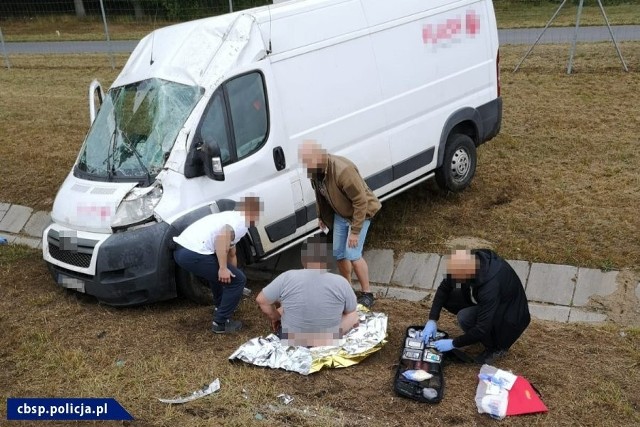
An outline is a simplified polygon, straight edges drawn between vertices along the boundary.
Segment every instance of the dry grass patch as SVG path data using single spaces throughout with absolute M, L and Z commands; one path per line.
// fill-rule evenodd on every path
M 88 99 L 88 85 L 92 79 L 97 78 L 107 87 L 115 79 L 127 56 L 115 56 L 119 69 L 111 70 L 107 55 L 65 55 L 61 56 L 41 55 L 16 56 L 11 57 L 13 69 L 0 69 L 0 121 L 2 128 L 0 135 L 0 156 L 3 172 L 0 177 L 0 200 L 29 206 L 38 209 L 50 209 L 58 188 L 72 167 L 89 126 Z
M 446 398 L 437 406 L 421 404 L 394 396 L 392 381 L 405 327 L 424 322 L 429 303 L 380 299 L 375 308 L 389 314 L 389 343 L 360 365 L 346 369 L 322 371 L 307 377 L 296 374 L 230 363 L 226 358 L 246 339 L 266 333 L 267 324 L 252 301 L 244 300 L 237 316 L 246 322 L 247 328 L 237 336 L 216 336 L 210 332 L 211 308 L 193 305 L 183 300 L 130 309 L 113 309 L 56 287 L 48 275 L 38 252 L 15 246 L 0 247 L 0 350 L 0 413 L 7 396 L 48 396 L 115 397 L 137 420 L 131 423 L 104 422 L 99 425 L 164 426 L 285 426 L 402 426 L 412 424 L 493 426 L 496 422 L 477 413 L 474 401 L 478 366 L 453 364 L 446 367 Z M 510 418 L 501 423 L 506 426 L 555 426 L 576 425 L 631 426 L 640 423 L 640 397 L 636 391 L 640 380 L 640 331 L 613 325 L 598 327 L 534 322 L 499 367 L 527 376 L 539 389 L 550 410 L 549 414 Z M 188 404 L 171 406 L 160 403 L 156 398 L 187 394 L 218 377 L 221 381 L 221 390 L 216 394 Z M 452 316 L 445 316 L 440 324 L 445 330 L 458 334 Z M 291 394 L 296 399 L 288 406 L 280 405 L 275 397 L 281 393 Z M 256 420 L 256 414 L 261 414 L 265 420 Z

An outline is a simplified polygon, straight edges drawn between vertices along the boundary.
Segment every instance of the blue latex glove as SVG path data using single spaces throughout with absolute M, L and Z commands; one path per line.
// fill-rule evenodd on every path
M 423 342 L 426 343 L 431 339 L 435 339 L 435 338 L 437 331 L 437 325 L 436 321 L 432 320 L 429 320 L 425 325 L 421 334 Z
M 453 339 L 442 339 L 434 342 L 434 347 L 440 352 L 446 352 L 451 350 L 454 349 L 453 343 Z

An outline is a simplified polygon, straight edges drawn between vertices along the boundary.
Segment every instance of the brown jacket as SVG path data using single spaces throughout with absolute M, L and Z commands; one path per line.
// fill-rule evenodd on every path
M 311 181 L 316 197 L 316 209 L 319 217 L 328 227 L 332 227 L 334 211 L 351 223 L 351 233 L 359 234 L 365 219 L 370 219 L 381 209 L 381 203 L 369 188 L 360 174 L 356 166 L 349 160 L 343 157 L 335 155 L 328 155 L 328 164 L 323 181 L 326 188 L 327 198 L 320 193 L 320 182 L 316 177 L 312 177 Z

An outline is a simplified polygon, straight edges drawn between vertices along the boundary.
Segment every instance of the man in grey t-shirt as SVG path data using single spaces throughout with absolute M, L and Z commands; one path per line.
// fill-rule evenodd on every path
M 358 324 L 357 301 L 354 291 L 344 277 L 327 271 L 328 245 L 317 238 L 310 238 L 302 246 L 302 260 L 305 270 L 293 270 L 283 273 L 263 289 L 256 299 L 261 309 L 271 321 L 274 332 L 281 323 L 282 329 L 282 338 L 287 340 L 289 344 L 311 346 L 330 345 L 351 329 Z

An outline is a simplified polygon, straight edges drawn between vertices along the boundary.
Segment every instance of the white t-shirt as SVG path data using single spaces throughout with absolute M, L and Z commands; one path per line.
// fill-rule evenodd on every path
M 173 238 L 174 241 L 183 247 L 192 251 L 205 255 L 215 254 L 215 238 L 220 235 L 226 225 L 232 226 L 235 234 L 231 246 L 235 245 L 248 231 L 244 217 L 240 212 L 234 211 L 226 211 L 224 212 L 208 215 L 195 222 L 189 226 L 178 236 Z

